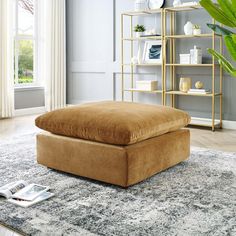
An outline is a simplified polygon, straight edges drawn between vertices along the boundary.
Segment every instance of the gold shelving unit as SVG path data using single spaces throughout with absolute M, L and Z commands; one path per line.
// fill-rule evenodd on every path
M 122 101 L 124 100 L 125 96 L 125 92 L 127 92 L 131 93 L 131 100 L 134 101 L 134 94 L 135 92 L 142 93 L 157 94 L 161 94 L 162 96 L 162 105 L 164 102 L 164 90 L 163 86 L 164 82 L 164 56 L 161 64 L 155 63 L 148 63 L 134 64 L 130 63 L 131 59 L 134 55 L 134 42 L 136 41 L 141 42 L 139 41 L 152 40 L 162 40 L 162 46 L 163 44 L 164 39 L 163 16 L 164 11 L 163 9 L 159 9 L 157 10 L 151 10 L 141 11 L 139 12 L 135 11 L 125 12 L 121 14 L 121 69 L 122 97 Z M 161 70 L 162 75 L 161 88 L 157 90 L 153 91 L 150 91 L 138 90 L 134 88 L 134 68 L 136 67 L 153 67 L 160 68 Z M 138 38 L 134 37 L 133 32 L 133 21 L 134 21 L 133 17 L 142 16 L 155 15 L 160 13 L 161 17 L 161 36 L 156 36 L 140 37 Z M 124 46 L 125 42 L 131 43 L 130 44 L 130 57 L 131 55 L 130 62 L 128 62 L 128 63 L 124 61 Z M 124 84 L 125 78 L 125 70 L 128 66 L 130 69 L 130 88 L 126 89 Z M 125 17 L 129 17 L 130 26 L 129 24 L 130 30 L 128 38 L 124 36 L 124 19 Z
M 223 52 L 223 40 L 221 36 L 217 36 L 214 32 L 205 34 L 195 35 L 176 35 L 176 14 L 180 12 L 198 10 L 204 9 L 199 5 L 193 5 L 195 6 L 175 7 L 171 7 L 163 9 L 142 11 L 138 12 L 135 11 L 125 12 L 121 14 L 121 72 L 122 94 L 122 102 L 125 98 L 125 92 L 131 93 L 131 100 L 134 101 L 134 92 L 142 93 L 157 94 L 162 94 L 162 105 L 168 105 L 175 107 L 176 96 L 206 97 L 212 100 L 212 115 L 209 123 L 208 119 L 194 118 L 192 125 L 211 127 L 214 132 L 216 127 L 222 128 L 222 111 L 223 81 L 223 70 L 221 66 L 215 62 L 214 58 L 212 56 L 212 63 L 204 64 L 178 64 L 176 61 L 176 40 L 187 39 L 204 39 L 212 41 L 212 48 L 216 49 L 216 40 L 220 41 L 219 42 L 220 51 Z M 212 72 L 212 92 L 207 94 L 184 93 L 180 91 L 176 90 L 176 68 L 180 67 L 209 68 Z M 153 63 L 141 64 L 132 64 L 131 59 L 134 55 L 134 41 L 144 41 L 146 40 L 162 40 L 163 49 L 162 58 L 162 64 Z M 162 80 L 161 86 L 158 90 L 150 91 L 138 90 L 134 88 L 134 66 L 147 67 L 152 67 L 161 68 Z M 152 15 L 155 14 L 161 14 L 161 36 L 153 36 L 136 38 L 133 34 L 133 18 L 137 16 L 145 16 Z M 128 37 L 124 37 L 124 18 L 129 16 L 130 27 L 130 32 Z M 124 56 L 125 50 L 124 45 L 126 42 L 130 43 L 130 62 L 124 62 Z M 131 88 L 126 89 L 124 83 L 126 75 L 125 70 L 128 66 L 130 69 L 130 84 Z M 217 98 L 219 98 L 219 104 L 220 116 L 218 120 L 216 118 L 216 111 L 215 107 Z M 219 91 L 216 91 L 216 70 L 219 70 L 220 74 L 219 83 Z M 169 55 L 170 61 L 167 63 L 167 44 L 169 44 Z M 167 17 L 169 20 L 170 28 L 170 33 L 167 33 Z M 170 104 L 167 104 L 167 97 L 170 96 Z M 167 81 L 170 81 L 170 88 L 167 88 Z M 212 23 L 215 23 L 214 19 Z M 168 69 L 169 73 L 167 75 Z
M 221 53 L 223 52 L 222 41 L 222 37 L 217 35 L 213 32 L 208 34 L 194 35 L 176 35 L 176 14 L 179 12 L 198 10 L 204 9 L 199 5 L 188 7 L 178 7 L 176 8 L 172 7 L 164 9 L 164 36 L 165 40 L 169 43 L 170 48 L 169 53 L 170 62 L 167 62 L 165 55 L 165 70 L 169 69 L 169 75 L 165 72 L 164 84 L 165 89 L 164 94 L 166 96 L 170 96 L 170 106 L 175 107 L 176 96 L 208 97 L 211 101 L 212 106 L 211 111 L 212 115 L 209 123 L 205 122 L 197 122 L 201 119 L 196 117 L 191 125 L 195 125 L 211 127 L 214 132 L 216 127 L 222 128 L 222 103 L 223 89 L 222 85 L 223 77 L 223 70 L 221 66 L 215 62 L 214 58 L 212 56 L 212 63 L 206 64 L 178 64 L 176 61 L 176 40 L 186 39 L 190 39 L 192 40 L 201 38 L 203 40 L 212 40 L 212 49 L 216 49 L 216 41 L 218 41 Z M 176 80 L 176 67 L 193 67 L 197 68 L 208 67 L 211 69 L 212 75 L 211 89 L 211 93 L 203 94 L 184 93 L 176 90 L 177 85 Z M 220 115 L 219 120 L 216 120 L 216 99 L 219 98 L 219 109 Z M 216 70 L 219 70 L 219 91 L 216 91 Z M 167 34 L 167 17 L 169 20 L 169 31 Z M 166 89 L 167 81 L 170 81 L 170 89 Z M 165 97 L 164 101 L 164 105 L 166 105 L 166 97 Z M 215 23 L 214 18 L 211 22 Z

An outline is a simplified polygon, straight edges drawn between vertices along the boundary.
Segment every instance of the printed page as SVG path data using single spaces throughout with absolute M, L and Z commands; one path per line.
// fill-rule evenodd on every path
M 12 196 L 12 198 L 14 198 L 24 200 L 31 201 L 35 199 L 44 192 L 48 190 L 49 190 L 49 188 L 48 186 L 44 186 L 36 184 L 29 184 L 29 185 Z
M 12 195 L 13 195 L 19 191 L 24 188 L 28 185 L 27 182 L 26 182 L 22 180 L 19 181 L 10 183 L 5 185 L 1 187 L 0 188 L 0 195 L 6 197 L 7 199 L 12 197 Z

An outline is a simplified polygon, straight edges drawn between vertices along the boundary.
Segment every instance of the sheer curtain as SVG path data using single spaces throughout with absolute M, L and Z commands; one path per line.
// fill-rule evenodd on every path
M 50 111 L 55 109 L 62 108 L 66 106 L 66 41 L 65 4 L 65 0 L 39 0 L 38 3 L 39 24 L 38 28 L 39 42 L 39 76 L 41 80 L 44 80 L 45 90 L 45 103 L 47 111 Z
M 14 114 L 14 57 L 13 50 L 14 46 L 13 35 L 13 0 L 0 0 L 0 118 L 12 117 Z

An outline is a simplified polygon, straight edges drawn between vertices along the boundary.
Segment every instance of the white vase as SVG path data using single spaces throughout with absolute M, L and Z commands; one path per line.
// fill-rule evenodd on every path
M 201 29 L 193 29 L 193 34 L 196 35 L 200 35 L 201 33 Z
M 182 4 L 181 0 L 174 0 L 173 2 L 173 6 L 176 7 L 180 6 Z
M 184 29 L 185 36 L 186 35 L 193 35 L 193 24 L 189 21 L 185 24 Z

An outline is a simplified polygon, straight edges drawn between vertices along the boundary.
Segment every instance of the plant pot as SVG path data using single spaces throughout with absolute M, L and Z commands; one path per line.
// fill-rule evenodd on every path
M 141 36 L 145 33 L 143 32 L 136 32 L 136 38 L 142 37 Z
M 201 33 L 201 29 L 193 29 L 193 34 L 196 35 L 200 35 Z

